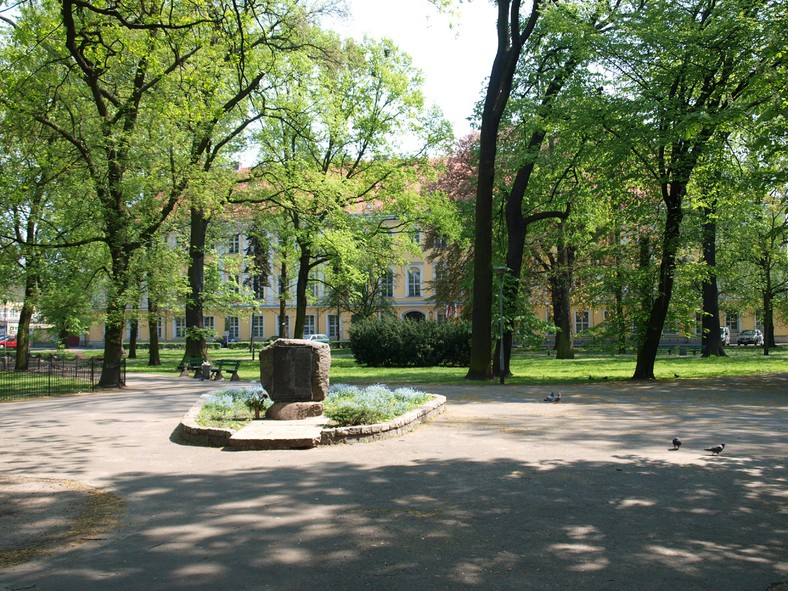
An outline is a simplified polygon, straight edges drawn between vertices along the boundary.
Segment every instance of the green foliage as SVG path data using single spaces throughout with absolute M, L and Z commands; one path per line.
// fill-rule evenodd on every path
M 350 331 L 350 346 L 358 363 L 374 367 L 405 367 L 454 366 L 467 364 L 470 353 L 470 327 L 462 322 L 413 321 L 384 317 L 354 323 Z
M 393 391 L 382 385 L 375 385 L 364 388 L 346 385 L 335 385 L 330 388 L 324 403 L 324 414 L 332 420 L 337 426 L 350 426 L 385 422 L 404 414 L 426 403 L 431 399 L 431 395 L 408 388 L 399 388 Z
M 232 428 L 238 428 L 254 417 L 255 406 L 259 406 L 262 411 L 268 408 L 272 403 L 267 393 L 260 385 L 249 388 L 230 388 L 213 393 L 207 397 L 196 419 L 198 424 L 205 426 Z

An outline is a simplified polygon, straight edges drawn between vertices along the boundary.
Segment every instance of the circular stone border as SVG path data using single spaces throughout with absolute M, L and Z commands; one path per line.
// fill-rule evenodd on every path
M 423 405 L 384 423 L 344 427 L 323 426 L 320 436 L 320 445 L 329 445 L 370 441 L 399 436 L 414 429 L 420 424 L 445 411 L 446 397 L 438 394 L 429 394 L 433 398 Z M 177 435 L 180 441 L 192 444 L 217 447 L 229 446 L 231 437 L 236 431 L 225 428 L 207 427 L 198 424 L 196 420 L 200 410 L 208 397 L 219 390 L 202 395 L 183 417 L 177 429 Z M 298 421 L 288 421 L 288 423 L 297 425 Z

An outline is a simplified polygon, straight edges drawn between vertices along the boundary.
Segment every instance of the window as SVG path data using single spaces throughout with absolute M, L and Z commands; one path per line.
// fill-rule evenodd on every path
M 227 250 L 228 254 L 240 254 L 240 234 L 235 234 L 228 239 Z
M 225 277 L 225 284 L 227 291 L 235 293 L 240 293 L 240 279 L 238 275 L 226 274 Z
M 316 319 L 315 315 L 305 315 L 304 336 L 308 336 L 316 333 Z
M 233 339 L 237 340 L 239 337 L 239 321 L 238 317 L 229 316 L 225 318 L 225 332 L 228 339 Z
M 412 232 L 411 237 L 412 242 L 416 245 L 420 245 L 421 243 L 421 233 L 419 229 L 417 229 Z
M 204 316 L 203 319 L 203 327 L 206 329 L 215 330 L 215 318 L 212 316 Z
M 165 324 L 164 319 L 160 318 L 158 318 L 157 323 L 157 335 L 159 339 L 164 339 L 165 337 L 164 330 Z
M 408 269 L 408 297 L 421 297 L 421 270 L 415 267 L 413 267 Z
M 185 338 L 186 334 L 186 324 L 185 317 L 179 317 L 174 319 L 174 337 L 177 339 Z
M 386 271 L 380 280 L 380 285 L 381 297 L 388 298 L 394 298 L 394 276 L 392 271 Z
M 725 312 L 725 326 L 727 326 L 731 332 L 739 333 L 739 320 L 738 313 L 734 312 Z
M 252 327 L 251 329 L 252 337 L 256 339 L 261 339 L 265 337 L 264 328 L 264 317 L 261 315 L 252 315 Z
M 284 321 L 284 328 L 282 325 L 281 316 L 277 314 L 277 335 L 282 338 L 289 338 L 289 316 L 285 316 Z
M 312 297 L 313 299 L 317 299 L 319 292 L 319 288 L 318 283 L 313 275 L 310 275 L 307 286 L 307 291 L 308 295 Z
M 754 320 L 754 326 L 756 330 L 764 331 L 764 327 L 763 316 L 762 312 L 760 312 L 756 310 Z
M 251 280 L 251 285 L 252 289 L 255 299 L 260 300 L 265 300 L 265 285 L 263 281 L 263 277 L 259 276 L 254 276 Z
M 334 340 L 340 340 L 340 319 L 339 315 L 335 314 L 328 314 L 327 317 L 327 325 L 328 335 L 329 339 Z
M 590 329 L 590 316 L 589 311 L 575 311 L 575 332 L 576 334 L 584 330 Z

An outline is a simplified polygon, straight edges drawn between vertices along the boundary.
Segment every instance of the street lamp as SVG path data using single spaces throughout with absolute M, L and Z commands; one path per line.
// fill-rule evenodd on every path
M 500 278 L 499 291 L 499 368 L 500 384 L 505 384 L 505 363 L 504 344 L 503 337 L 504 333 L 503 310 L 503 294 L 504 276 L 507 270 L 507 266 L 499 266 L 494 269 L 496 275 Z

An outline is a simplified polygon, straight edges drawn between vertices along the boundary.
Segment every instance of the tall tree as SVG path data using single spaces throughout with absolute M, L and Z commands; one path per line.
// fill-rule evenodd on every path
M 479 158 L 475 210 L 474 269 L 472 324 L 472 341 L 469 368 L 466 378 L 473 380 L 488 380 L 491 376 L 492 346 L 493 260 L 493 208 L 496 168 L 496 158 L 501 122 L 512 91 L 513 80 L 522 49 L 535 28 L 540 8 L 540 0 L 533 0 L 530 13 L 526 19 L 521 18 L 521 0 L 499 0 L 497 19 L 497 47 L 482 108 L 479 144 Z
M 785 46 L 784 28 L 777 25 L 777 3 L 767 0 L 753 2 L 733 0 L 690 0 L 668 4 L 660 2 L 636 3 L 616 20 L 618 25 L 602 50 L 605 67 L 619 74 L 615 81 L 618 96 L 605 116 L 606 128 L 638 156 L 661 191 L 665 220 L 661 243 L 661 258 L 656 291 L 639 345 L 634 379 L 653 379 L 656 354 L 673 292 L 685 197 L 692 174 L 715 133 L 766 99 L 761 84 L 775 65 L 786 59 L 778 48 Z

